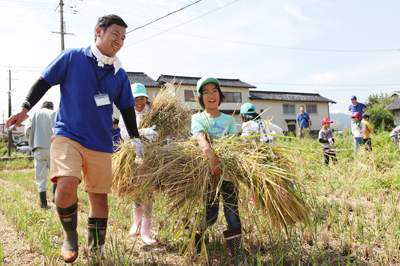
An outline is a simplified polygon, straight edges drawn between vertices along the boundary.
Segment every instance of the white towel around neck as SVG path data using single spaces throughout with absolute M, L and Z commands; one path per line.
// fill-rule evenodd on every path
M 114 66 L 115 70 L 114 76 L 122 66 L 122 63 L 117 56 L 110 57 L 103 55 L 97 47 L 96 44 L 92 44 L 91 47 L 92 52 L 95 57 L 97 58 L 99 68 L 100 67 L 104 67 L 105 64 L 112 65 Z

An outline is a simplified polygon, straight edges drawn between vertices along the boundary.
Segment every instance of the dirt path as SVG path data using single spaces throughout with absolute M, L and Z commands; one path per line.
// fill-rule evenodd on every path
M 0 242 L 2 247 L 3 261 L 0 262 L 0 266 L 3 262 L 5 266 L 6 265 L 32 265 L 37 264 L 41 261 L 43 261 L 43 256 L 39 253 L 32 249 L 24 238 L 23 234 L 16 232 L 12 225 L 8 222 L 7 218 L 3 212 L 0 212 Z

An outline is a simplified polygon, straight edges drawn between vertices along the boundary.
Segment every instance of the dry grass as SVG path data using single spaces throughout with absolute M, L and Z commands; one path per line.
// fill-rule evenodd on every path
M 158 133 L 161 140 L 164 140 L 168 138 L 188 138 L 190 131 L 190 127 L 192 112 L 180 99 L 183 92 L 182 91 L 179 84 L 175 85 L 171 84 L 166 87 L 161 88 L 157 96 L 152 99 L 149 110 L 144 115 L 144 117 L 139 126 L 139 128 L 147 128 L 156 125 L 156 130 Z

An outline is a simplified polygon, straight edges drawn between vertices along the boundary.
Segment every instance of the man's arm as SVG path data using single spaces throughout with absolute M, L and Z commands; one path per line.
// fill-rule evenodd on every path
M 139 134 L 136 121 L 136 115 L 133 107 L 131 107 L 126 109 L 120 110 L 120 111 L 123 118 L 126 129 L 130 138 L 140 138 L 139 135 Z
M 25 99 L 19 112 L 9 118 L 6 123 L 6 127 L 8 128 L 15 124 L 16 128 L 17 127 L 21 126 L 21 124 L 26 118 L 29 111 L 43 96 L 51 87 L 44 79 L 40 77 L 33 85 L 27 95 Z
M 367 105 L 363 112 L 364 113 L 368 111 L 369 107 Z

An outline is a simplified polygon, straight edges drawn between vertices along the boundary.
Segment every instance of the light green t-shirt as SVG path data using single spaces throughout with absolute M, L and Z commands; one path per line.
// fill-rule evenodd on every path
M 216 139 L 220 138 L 224 136 L 229 136 L 237 132 L 236 128 L 235 121 L 232 117 L 222 113 L 218 118 L 207 118 L 203 111 L 202 113 L 198 113 L 192 116 L 191 128 L 191 132 L 196 139 L 198 134 L 203 131 L 213 138 Z

